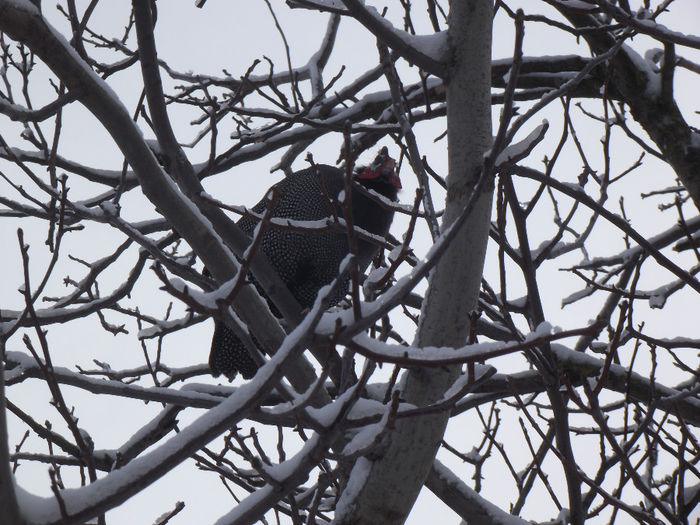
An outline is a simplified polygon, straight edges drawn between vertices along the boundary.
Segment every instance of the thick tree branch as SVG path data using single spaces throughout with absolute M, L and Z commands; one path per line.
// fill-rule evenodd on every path
M 688 191 L 697 208 L 700 209 L 700 141 L 697 133 L 693 131 L 686 121 L 674 99 L 667 94 L 663 96 L 659 74 L 653 71 L 647 62 L 628 46 L 623 46 L 613 59 L 610 66 L 611 82 L 629 107 L 634 118 L 642 126 L 659 148 Z M 582 35 L 596 55 L 603 54 L 616 44 L 616 40 L 612 33 L 602 30 L 594 32 L 587 32 Z M 595 27 L 601 24 L 591 15 L 577 13 L 556 0 L 546 0 L 555 7 L 576 27 Z
M 422 69 L 440 78 L 446 78 L 447 68 L 442 58 L 431 57 L 421 51 L 411 44 L 411 39 L 415 39 L 415 37 L 394 28 L 391 23 L 381 17 L 374 7 L 369 7 L 359 0 L 342 0 L 350 13 L 373 34 L 393 50 L 409 62 L 413 63 Z M 434 34 L 430 38 L 439 38 L 440 34 Z

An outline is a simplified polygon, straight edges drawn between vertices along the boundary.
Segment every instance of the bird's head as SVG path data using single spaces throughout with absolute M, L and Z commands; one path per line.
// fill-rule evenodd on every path
M 388 147 L 384 146 L 370 166 L 358 169 L 357 177 L 359 180 L 374 181 L 388 183 L 398 190 L 402 188 L 401 182 L 399 177 L 395 170 L 396 161 L 388 155 Z

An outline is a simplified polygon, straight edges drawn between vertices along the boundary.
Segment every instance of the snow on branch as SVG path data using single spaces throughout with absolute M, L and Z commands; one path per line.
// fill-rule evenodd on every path
M 286 339 L 275 355 L 257 371 L 255 379 L 243 385 L 219 405 L 208 411 L 161 446 L 87 486 L 75 489 L 67 489 L 60 492 L 61 504 L 55 498 L 40 498 L 20 489 L 18 496 L 21 506 L 27 510 L 27 517 L 35 523 L 58 524 L 64 522 L 61 507 L 75 520 L 86 518 L 113 507 L 124 501 L 139 491 L 144 486 L 154 482 L 210 441 L 239 421 L 251 410 L 259 405 L 261 400 L 279 383 L 284 363 L 300 351 L 321 316 L 326 295 L 334 288 L 330 285 L 321 290 L 311 311 Z
M 459 364 L 477 362 L 537 347 L 556 340 L 598 332 L 605 323 L 595 322 L 586 327 L 564 331 L 554 327 L 545 322 L 525 336 L 524 340 L 520 342 L 490 342 L 471 344 L 459 348 L 445 347 L 418 347 L 394 345 L 371 338 L 365 334 L 360 334 L 352 338 L 351 347 L 360 354 L 379 362 L 387 362 L 407 366 L 425 366 L 438 367 Z
M 648 17 L 649 13 L 646 9 L 640 9 L 636 14 L 632 14 L 606 0 L 598 0 L 594 3 L 604 12 L 611 15 L 616 20 L 634 29 L 640 33 L 648 35 L 662 42 L 671 43 L 680 45 L 696 49 L 700 49 L 700 37 L 694 35 L 690 35 L 672 30 L 665 26 Z
M 700 293 L 700 283 L 695 277 L 672 261 L 657 249 L 643 236 L 631 227 L 627 221 L 618 215 L 609 211 L 597 203 L 582 190 L 580 186 L 562 183 L 545 175 L 539 171 L 521 166 L 514 166 L 513 171 L 519 175 L 543 182 L 545 181 L 556 190 L 574 199 L 599 214 L 619 229 L 631 237 L 644 250 L 662 266 L 678 277 L 696 291 Z
M 532 523 L 506 512 L 486 499 L 469 486 L 458 476 L 438 460 L 435 460 L 430 473 L 426 481 L 426 486 L 444 501 L 463 518 L 484 525 L 528 525 Z
M 342 15 L 351 16 L 367 28 L 372 34 L 405 59 L 436 76 L 442 78 L 446 76 L 446 67 L 444 61 L 447 54 L 447 37 L 445 31 L 430 35 L 412 35 L 396 28 L 377 11 L 375 7 L 366 5 L 363 0 L 292 0 L 288 2 L 292 7 L 300 7 L 319 10 Z
M 685 238 L 688 232 L 693 232 L 700 231 L 700 215 L 686 220 L 685 225 L 677 224 L 662 232 L 648 238 L 647 242 L 656 249 L 659 250 L 678 240 Z M 588 260 L 581 261 L 575 268 L 584 268 L 589 269 L 622 264 L 640 256 L 646 251 L 643 247 L 638 245 L 627 249 L 614 255 L 606 256 L 601 256 Z
M 344 420 L 352 407 L 358 400 L 375 366 L 368 363 L 359 381 L 345 392 L 334 402 L 322 408 L 323 417 L 327 422 L 327 427 L 319 432 L 315 432 L 304 444 L 301 450 L 291 458 L 276 465 L 264 465 L 260 472 L 267 483 L 264 487 L 255 491 L 215 523 L 222 525 L 230 523 L 251 523 L 261 518 L 265 512 L 284 496 L 306 481 L 311 470 L 316 467 L 320 459 L 333 442 L 339 438 L 342 432 L 340 422 Z
M 436 76 L 443 78 L 446 76 L 446 68 L 443 61 L 447 51 L 447 38 L 446 31 L 426 36 L 416 36 L 397 29 L 372 6 L 367 6 L 362 0 L 343 0 L 344 4 L 352 15 L 378 38 L 384 42 L 408 61 L 413 63 Z
M 53 371 L 58 383 L 77 387 L 90 393 L 111 395 L 134 399 L 167 403 L 180 406 L 187 406 L 201 408 L 211 408 L 220 402 L 221 398 L 213 395 L 191 391 L 160 387 L 145 387 L 133 384 L 127 384 L 121 381 L 100 379 L 87 376 L 62 367 L 55 366 Z M 14 367 L 5 371 L 5 380 L 8 385 L 16 384 L 28 377 L 44 379 L 42 373 L 36 362 L 27 354 L 15 351 L 7 352 L 7 361 Z
M 545 135 L 549 126 L 550 125 L 545 119 L 541 124 L 534 129 L 526 138 L 519 142 L 509 145 L 500 152 L 496 158 L 495 163 L 496 171 L 508 165 L 516 163 L 530 155 L 535 146 L 541 142 Z
M 677 411 L 684 418 L 686 422 L 695 426 L 700 426 L 700 400 L 692 389 L 677 389 L 663 385 L 625 367 L 617 364 L 609 364 L 602 360 L 582 352 L 575 351 L 562 345 L 554 343 L 552 347 L 552 351 L 562 365 L 586 376 L 597 376 L 601 377 L 606 369 L 605 388 L 628 395 L 642 403 L 647 404 L 651 402 L 668 411 Z

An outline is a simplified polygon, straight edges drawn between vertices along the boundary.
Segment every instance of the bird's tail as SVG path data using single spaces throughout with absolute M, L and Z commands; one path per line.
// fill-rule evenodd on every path
M 245 346 L 235 334 L 222 321 L 216 321 L 211 347 L 209 359 L 209 364 L 212 375 L 216 377 L 223 374 L 231 381 L 239 371 L 245 379 L 249 379 L 253 377 L 257 371 L 258 367 L 254 360 L 250 356 Z

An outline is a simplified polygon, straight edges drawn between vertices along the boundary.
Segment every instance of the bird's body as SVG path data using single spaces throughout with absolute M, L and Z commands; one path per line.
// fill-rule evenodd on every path
M 311 307 L 320 288 L 337 277 L 340 263 L 349 253 L 347 233 L 334 230 L 301 232 L 271 227 L 262 235 L 260 247 L 292 294 L 304 309 Z M 278 198 L 271 216 L 299 221 L 316 221 L 328 218 L 345 216 L 339 199 L 345 187 L 344 173 L 340 169 L 325 165 L 316 165 L 310 168 L 291 174 L 274 186 Z M 232 379 L 239 370 L 244 378 L 251 378 L 258 369 L 240 340 L 222 322 L 216 321 L 209 360 L 210 370 L 215 377 L 222 374 Z M 360 189 L 352 188 L 352 218 L 355 226 L 381 236 L 387 235 L 394 211 L 379 202 L 378 198 L 365 195 Z M 394 201 L 401 183 L 394 171 L 394 162 L 384 149 L 372 165 L 355 174 L 355 180 L 368 189 L 372 190 Z M 358 240 L 357 261 L 362 272 L 378 252 L 378 247 L 370 241 Z M 257 221 L 247 216 L 240 219 L 237 224 L 248 235 L 253 236 Z M 347 294 L 347 279 L 330 299 L 330 304 L 336 304 Z M 264 213 L 270 202 L 264 197 L 252 210 L 257 214 Z

